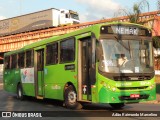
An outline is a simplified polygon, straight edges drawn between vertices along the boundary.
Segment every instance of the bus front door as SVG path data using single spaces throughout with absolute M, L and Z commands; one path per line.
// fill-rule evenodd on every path
M 36 85 L 37 83 L 36 87 L 37 85 L 36 89 L 37 93 L 36 91 L 37 98 L 43 98 L 44 88 L 44 49 L 41 49 L 36 51 L 37 55 L 36 53 L 37 57 L 35 58 L 37 58 L 36 62 L 37 60 L 36 64 L 37 62 L 36 68 L 37 66 L 37 80 Z
M 82 74 L 82 100 L 91 100 L 91 82 L 90 77 L 91 79 L 90 75 L 91 59 L 91 51 L 92 53 L 91 48 L 91 42 L 90 38 L 86 38 L 82 40 L 81 43 L 81 65 L 82 63 L 81 67 L 83 68 L 81 68 L 82 72 L 81 70 Z

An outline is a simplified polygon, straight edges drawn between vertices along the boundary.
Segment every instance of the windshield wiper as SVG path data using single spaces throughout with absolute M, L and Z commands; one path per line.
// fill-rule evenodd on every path
M 127 47 L 122 42 L 120 42 L 120 40 L 115 36 L 116 39 L 119 44 L 122 45 L 126 50 L 129 51 L 130 57 L 131 58 L 131 51 L 130 51 L 130 45 L 129 45 L 129 41 L 128 41 L 128 47 Z M 129 47 L 129 48 L 128 48 Z
M 121 40 L 117 40 L 119 39 L 115 36 L 116 39 L 119 44 L 120 42 L 120 46 L 121 44 L 126 50 L 130 51 L 130 49 L 125 46 L 122 42 L 119 41 Z

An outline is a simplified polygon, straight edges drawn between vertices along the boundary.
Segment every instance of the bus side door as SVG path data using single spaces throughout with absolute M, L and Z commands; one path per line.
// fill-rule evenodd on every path
M 36 52 L 35 59 L 36 57 L 35 63 L 36 67 L 34 68 L 36 68 L 35 72 L 36 76 L 36 96 L 37 98 L 42 97 L 43 99 L 44 91 L 44 49 L 40 49 L 35 51 Z

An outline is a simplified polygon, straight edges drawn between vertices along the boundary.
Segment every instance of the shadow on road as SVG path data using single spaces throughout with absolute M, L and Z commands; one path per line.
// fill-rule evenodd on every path
M 63 101 L 50 99 L 46 99 L 40 100 L 33 97 L 25 96 L 25 99 L 22 101 L 18 100 L 15 94 L 9 93 L 3 90 L 3 86 L 0 86 L 0 95 L 3 97 L 0 97 L 0 102 L 1 102 L 0 106 L 1 108 L 0 110 L 4 110 L 8 111 L 12 110 L 21 111 L 69 111 L 69 109 L 65 108 L 63 104 Z M 101 110 L 102 111 L 110 111 L 115 110 L 108 104 L 97 104 L 83 103 L 83 107 L 82 110 L 89 111 Z M 130 106 L 126 105 L 123 109 L 120 110 L 126 109 L 130 109 Z M 1 106 L 2 105 L 4 106 Z
M 47 106 L 51 108 L 51 107 L 55 108 L 55 107 L 59 108 L 63 108 L 62 109 L 67 111 L 70 109 L 65 108 L 64 103 L 63 105 L 63 101 L 51 99 L 46 99 L 40 100 L 33 97 L 30 97 L 29 96 L 25 97 L 25 100 L 21 101 L 21 102 L 25 101 L 23 102 L 31 102 L 33 104 L 38 104 L 43 106 Z M 96 104 L 86 103 L 81 104 L 83 105 L 83 108 L 80 110 L 92 111 L 97 110 L 106 111 L 110 110 L 108 111 L 117 110 L 129 109 L 132 107 L 130 106 L 125 106 L 124 108 L 120 109 L 114 109 L 108 104 Z M 17 102 L 17 100 L 19 101 L 16 97 L 15 95 L 14 98 Z

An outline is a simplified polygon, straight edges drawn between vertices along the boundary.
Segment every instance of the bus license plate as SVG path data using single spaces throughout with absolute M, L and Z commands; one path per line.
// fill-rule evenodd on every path
M 130 98 L 139 98 L 141 96 L 138 94 L 130 94 Z

